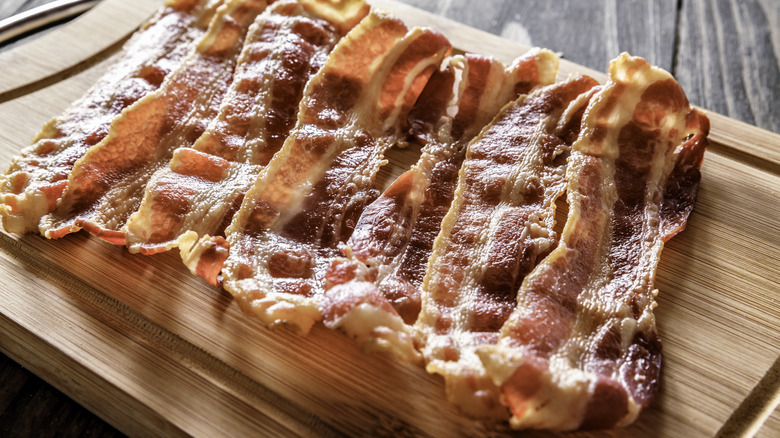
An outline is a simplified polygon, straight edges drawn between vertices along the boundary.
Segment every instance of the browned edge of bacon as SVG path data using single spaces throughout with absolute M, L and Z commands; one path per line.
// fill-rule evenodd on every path
M 427 371 L 444 376 L 448 399 L 470 416 L 506 419 L 506 409 L 499 403 L 499 391 L 486 374 L 476 354 L 478 346 L 496 342 L 502 325 L 514 309 L 517 291 L 524 277 L 555 245 L 557 238 L 554 231 L 555 202 L 565 189 L 565 158 L 579 131 L 581 117 L 597 81 L 586 76 L 575 76 L 563 82 L 543 87 L 507 105 L 468 147 L 466 159 L 461 169 L 456 193 L 433 247 L 422 289 L 422 310 L 416 323 Z
M 430 76 L 450 49 L 448 41 L 436 31 L 418 28 L 409 31 L 399 19 L 380 12 L 372 12 L 338 44 L 321 70 L 308 84 L 302 100 L 297 125 L 281 150 L 262 171 L 257 181 L 244 198 L 243 204 L 226 233 L 231 252 L 222 270 L 225 289 L 234 295 L 241 308 L 271 326 L 282 323 L 301 332 L 307 332 L 313 323 L 320 319 L 319 303 L 325 271 L 332 258 L 339 255 L 337 246 L 348 238 L 363 208 L 378 195 L 373 183 L 377 172 L 384 163 L 384 151 L 404 138 L 406 116 Z
M 299 103 L 306 83 L 326 61 L 328 54 L 341 36 L 335 27 L 343 28 L 345 21 L 354 22 L 353 13 L 367 13 L 367 5 L 361 0 L 341 2 L 344 12 L 337 15 L 333 4 L 310 0 L 308 9 L 296 0 L 283 0 L 275 3 L 256 19 L 246 38 L 230 88 L 222 102 L 219 114 L 191 148 L 183 147 L 176 150 L 168 166 L 157 172 L 147 185 L 141 205 L 123 228 L 130 251 L 153 254 L 181 246 L 186 258 L 190 247 L 203 235 L 224 236 L 224 230 L 241 204 L 244 195 L 254 182 L 260 171 L 280 148 L 296 122 Z M 339 22 L 338 26 L 317 16 L 319 3 L 327 5 L 326 15 Z M 214 285 L 219 271 L 207 274 L 206 280 Z
M 706 116 L 691 108 L 680 86 L 665 72 L 624 54 L 610 64 L 610 82 L 602 89 L 583 76 L 539 90 L 505 107 L 470 147 L 455 196 L 433 248 L 421 295 L 422 311 L 412 331 L 416 310 L 402 311 L 409 298 L 381 292 L 375 283 L 389 277 L 377 267 L 402 253 L 412 239 L 406 233 L 426 198 L 413 172 L 404 173 L 362 217 L 363 208 L 378 195 L 372 183 L 386 149 L 401 141 L 407 113 L 449 45 L 442 36 L 426 29 L 407 32 L 402 22 L 375 12 L 360 24 L 378 46 L 343 43 L 351 62 L 330 61 L 305 94 L 298 124 L 279 154 L 259 160 L 269 164 L 246 197 L 239 193 L 216 230 L 223 230 L 232 212 L 242 206 L 224 237 L 205 236 L 185 252 L 190 266 L 213 283 L 225 261 L 226 286 L 244 310 L 272 325 L 284 322 L 304 333 L 320 317 L 370 304 L 346 331 L 360 332 L 362 323 L 419 338 L 430 371 L 445 377 L 449 399 L 470 415 L 494 417 L 505 414 L 497 396 L 511 410 L 513 428 L 586 429 L 622 426 L 634 421 L 658 390 L 662 347 L 655 325 L 653 280 L 663 243 L 684 228 L 696 197 L 709 125 Z M 49 237 L 59 237 L 82 228 L 110 242 L 125 243 L 121 225 L 138 204 L 146 180 L 174 156 L 173 171 L 209 182 L 221 180 L 234 161 L 207 147 L 193 147 L 217 114 L 247 27 L 267 2 L 247 0 L 173 0 L 123 48 L 127 55 L 63 115 L 50 121 L 0 180 L 0 212 L 6 232 L 27 232 L 37 227 Z M 428 148 L 442 119 L 447 85 L 425 93 L 410 118 L 413 132 Z M 309 13 L 326 17 L 342 32 L 352 28 L 366 4 L 299 0 Z M 561 193 L 561 159 L 577 134 L 567 171 L 569 214 L 560 243 L 552 231 L 555 198 Z M 386 233 L 387 248 L 349 238 L 382 209 L 401 218 L 382 229 L 366 225 L 366 229 Z M 476 123 L 459 111 L 444 133 L 458 152 Z M 341 244 L 345 255 L 359 263 L 336 263 Z M 512 143 L 526 147 L 518 155 L 501 148 Z M 518 81 L 516 93 L 528 92 L 531 82 Z M 155 133 L 147 138 L 136 129 L 141 125 Z M 558 105 L 544 93 L 559 94 Z M 372 72 L 355 80 L 354 72 Z M 590 102 L 580 131 L 581 114 Z M 189 111 L 202 103 L 203 113 Z M 501 125 L 505 118 L 519 123 Z M 287 134 L 279 130 L 276 143 Z
M 341 36 L 345 35 L 367 16 L 371 8 L 369 4 L 362 0 L 298 0 L 310 15 L 324 19 L 333 25 Z
M 172 0 L 124 44 L 119 60 L 107 72 L 61 115 L 49 121 L 34 139 L 32 145 L 26 148 L 13 161 L 0 180 L 0 215 L 6 232 L 23 233 L 37 231 L 41 217 L 53 210 L 67 183 L 67 179 L 75 162 L 91 147 L 105 138 L 111 123 L 124 109 L 158 88 L 168 74 L 175 69 L 194 47 L 194 43 L 205 33 L 208 23 L 220 3 L 207 0 Z
M 127 108 L 112 122 L 108 135 L 96 145 L 91 147 L 74 165 L 61 199 L 53 212 L 43 217 L 39 228 L 46 237 L 55 238 L 83 229 L 111 243 L 124 245 L 125 239 L 121 229 L 129 216 L 140 204 L 146 183 L 155 172 L 169 162 L 174 150 L 178 147 L 192 144 L 216 115 L 222 98 L 228 87 L 245 34 L 258 13 L 265 9 L 267 0 L 230 0 L 221 6 L 210 23 L 208 31 L 198 43 L 197 47 L 177 70 L 168 75 L 160 88 Z
M 517 59 L 509 69 L 495 59 L 472 54 L 453 56 L 431 77 L 409 116 L 411 131 L 423 147 L 421 156 L 417 163 L 387 188 L 383 195 L 365 209 L 344 249 L 346 258 L 334 260 L 328 271 L 322 312 L 326 326 L 341 329 L 354 338 L 367 350 L 389 349 L 405 362 L 420 360 L 412 327 L 420 311 L 420 290 L 433 243 L 451 203 L 466 145 L 496 114 L 509 101 L 539 85 L 548 85 L 556 79 L 558 59 L 551 51 L 536 49 Z
M 683 228 L 692 208 L 700 178 L 699 169 L 706 146 L 709 123 L 705 116 L 691 108 L 679 84 L 667 72 L 651 66 L 644 60 L 623 54 L 610 64 L 608 84 L 592 100 L 584 118 L 580 137 L 574 144 L 567 172 L 569 213 L 558 247 L 527 276 L 518 294 L 517 308 L 501 330 L 499 344 L 482 347 L 478 354 L 495 383 L 502 386 L 503 399 L 513 413 L 511 424 L 514 428 L 577 429 L 606 428 L 630 424 L 657 393 L 661 361 L 661 346 L 653 314 L 657 292 L 652 286 L 663 242 Z

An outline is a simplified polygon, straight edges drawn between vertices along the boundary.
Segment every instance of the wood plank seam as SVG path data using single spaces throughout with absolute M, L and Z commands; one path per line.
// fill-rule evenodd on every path
M 487 53 L 506 63 L 510 63 L 516 57 L 527 51 L 530 47 L 508 40 L 488 32 L 468 27 L 461 23 L 394 0 L 369 0 L 374 6 L 396 12 L 396 15 L 403 17 L 410 26 L 419 25 L 431 26 L 443 33 L 452 42 L 453 46 L 464 52 Z M 703 110 L 710 119 L 712 129 L 710 133 L 710 141 L 739 151 L 738 156 L 755 166 L 761 159 L 775 166 L 780 166 L 780 150 L 776 147 L 780 142 L 780 135 L 736 120 L 711 110 L 694 107 Z M 588 74 L 603 83 L 606 79 L 606 74 L 561 58 L 558 80 L 562 80 L 572 73 Z M 738 135 L 730 135 L 732 131 L 736 131 Z M 748 154 L 756 159 L 747 158 Z M 778 169 L 770 165 L 769 169 Z M 469 32 L 464 32 L 464 27 Z
M 680 36 L 681 20 L 682 10 L 683 4 L 683 0 L 677 0 L 676 4 L 675 21 L 674 33 L 671 62 L 670 72 L 676 79 L 678 60 L 678 53 L 680 48 L 681 40 Z
M 36 81 L 0 94 L 0 104 L 42 89 L 73 76 L 94 66 L 120 51 L 121 47 L 131 34 L 128 34 L 101 51 L 86 59 L 82 62 L 65 69 L 53 72 L 48 76 Z M 734 150 L 730 154 L 726 152 L 729 156 L 776 174 L 780 171 L 780 158 L 763 156 L 759 151 L 749 151 L 736 149 L 721 139 L 718 133 L 721 128 L 717 125 L 711 137 L 714 143 L 720 143 L 715 148 L 728 148 Z M 432 20 L 432 24 L 439 27 L 454 28 L 465 25 L 407 5 L 402 6 L 415 11 L 415 15 L 421 15 L 427 20 Z M 606 76 L 602 73 L 588 69 L 568 61 L 562 60 L 562 71 L 559 75 L 559 79 L 564 79 L 571 71 L 577 71 L 594 76 L 598 81 L 603 82 Z M 765 130 L 767 144 L 775 143 L 780 145 L 780 136 Z M 710 118 L 718 121 L 730 118 L 703 108 L 699 108 L 707 113 Z M 395 2 L 384 0 L 374 0 L 377 6 L 391 9 Z M 485 39 L 506 41 L 498 36 L 482 31 L 478 31 Z M 514 50 L 518 54 L 522 53 L 529 48 L 515 43 L 511 43 L 510 46 L 518 46 Z M 450 35 L 456 48 L 465 44 Z M 70 24 L 77 26 L 82 17 Z M 462 52 L 470 51 L 468 47 L 457 51 Z M 682 8 L 682 0 L 679 0 L 678 8 Z M 675 65 L 670 73 L 675 74 Z

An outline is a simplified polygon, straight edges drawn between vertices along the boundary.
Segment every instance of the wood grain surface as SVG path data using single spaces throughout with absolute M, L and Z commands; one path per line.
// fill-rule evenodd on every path
M 599 71 L 605 71 L 608 60 L 623 51 L 640 56 L 669 71 L 678 78 L 692 103 L 722 114 L 774 132 L 780 132 L 780 113 L 776 104 L 780 99 L 780 2 L 773 0 L 661 0 L 657 1 L 581 0 L 556 1 L 534 0 L 481 0 L 478 8 L 473 2 L 462 0 L 403 0 L 408 4 L 527 45 L 546 47 L 561 52 L 564 58 Z
M 52 84 L 66 75 L 73 74 L 118 50 L 124 39 L 159 6 L 160 1 L 150 0 L 135 0 L 130 2 L 100 4 L 75 22 L 64 24 L 53 32 L 49 32 L 23 44 L 19 41 L 0 55 L 0 63 L 13 67 L 4 70 L 3 80 L 0 84 L 0 100 L 6 100 Z M 38 0 L 24 4 L 26 10 L 33 3 L 44 3 Z M 95 30 L 92 34 L 84 35 L 84 28 Z
M 489 432 L 480 425 L 461 418 L 444 400 L 441 381 L 381 356 L 366 356 L 340 334 L 318 328 L 306 339 L 284 331 L 269 331 L 240 313 L 227 295 L 189 275 L 175 255 L 140 257 L 81 234 L 61 241 L 47 241 L 41 237 L 0 234 L 0 272 L 4 281 L 0 303 L 0 349 L 11 356 L 0 359 L 0 436 L 72 436 L 120 434 L 88 409 L 130 435 L 399 435 L 474 435 Z M 777 301 L 780 272 L 780 137 L 712 113 L 714 144 L 705 158 L 701 191 L 687 230 L 668 243 L 663 255 L 656 285 L 661 291 L 657 316 L 666 351 L 661 395 L 635 426 L 608 436 L 780 435 L 780 419 L 774 407 L 780 391 L 780 310 Z M 563 52 L 564 58 L 602 72 L 609 58 L 626 49 L 677 74 L 692 101 L 777 132 L 778 67 L 778 8 L 773 2 L 751 2 L 485 1 L 478 6 L 465 0 L 406 1 L 438 14 L 434 17 L 385 0 L 375 2 L 397 12 L 410 24 L 429 24 L 446 32 L 457 47 L 511 59 L 531 44 Z M 48 44 L 22 43 L 0 55 L 0 85 L 7 77 L 23 83 L 0 94 L 0 164 L 3 168 L 49 117 L 59 113 L 101 74 L 113 49 L 140 20 L 103 28 L 106 34 L 88 47 L 103 55 L 92 57 L 78 44 L 52 54 L 60 63 L 47 64 L 27 77 L 8 61 L 11 50 L 34 59 Z M 17 365 L 15 361 L 65 391 L 77 404 Z M 464 22 L 514 41 L 510 42 L 441 18 Z M 6 12 L 33 2 L 2 2 L 0 12 Z M 142 7 L 154 9 L 156 0 L 143 0 L 132 11 L 142 17 Z M 125 2 L 108 0 L 100 6 L 112 17 L 111 8 Z M 90 12 L 71 24 L 73 33 L 91 17 Z M 406 158 L 399 154 L 392 165 L 400 168 Z M 567 62 L 564 73 L 583 69 Z M 56 30 L 38 39 L 58 38 Z

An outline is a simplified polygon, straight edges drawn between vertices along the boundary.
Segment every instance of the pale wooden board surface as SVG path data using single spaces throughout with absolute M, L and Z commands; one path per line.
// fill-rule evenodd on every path
M 377 356 L 366 356 L 339 334 L 319 328 L 305 339 L 283 331 L 272 332 L 240 314 L 225 294 L 191 277 L 173 255 L 144 258 L 81 235 L 54 243 L 36 236 L 1 236 L 0 241 L 0 271 L 6 279 L 0 304 L 0 348 L 126 432 L 138 434 L 152 430 L 205 435 L 222 432 L 214 427 L 265 428 L 265 433 L 288 432 L 326 434 L 333 432 L 368 434 L 403 432 L 437 435 L 478 433 L 479 426 L 460 417 L 443 399 L 441 382 L 420 370 Z M 701 193 L 688 230 L 668 243 L 658 274 L 659 299 L 658 322 L 666 346 L 662 392 L 654 405 L 635 426 L 615 434 L 627 436 L 713 435 L 739 406 L 775 362 L 780 344 L 777 286 L 780 265 L 778 212 L 780 179 L 773 164 L 761 160 L 761 150 L 777 151 L 778 136 L 713 116 L 713 138 L 721 142 L 706 155 Z M 5 167 L 18 146 L 26 144 L 45 120 L 61 111 L 98 76 L 101 65 L 58 83 L 0 106 L 0 166 Z M 423 21 L 448 32 L 458 47 L 509 57 L 522 47 L 484 37 L 458 25 L 395 7 L 408 22 Z M 776 412 L 760 432 L 768 437 L 778 433 Z M 733 130 L 753 136 L 748 143 Z
M 63 73 L 71 74 L 77 71 L 87 60 L 117 49 L 116 45 L 137 28 L 139 23 L 151 15 L 162 3 L 158 0 L 134 0 L 129 2 L 103 2 L 76 21 L 67 23 L 55 32 L 48 33 L 25 44 L 0 53 L 0 65 L 14 67 L 3 69 L 3 80 L 0 84 L 0 101 L 28 91 L 31 86 L 42 87 L 56 81 L 51 75 Z M 13 3 L 2 6 L 6 9 Z M 89 29 L 89 33 L 85 34 L 85 29 Z
M 680 13 L 681 27 L 679 38 L 679 63 L 697 63 L 698 70 L 710 72 L 706 75 L 691 74 L 693 70 L 681 70 L 678 75 L 683 86 L 697 96 L 694 102 L 717 112 L 728 115 L 740 115 L 739 119 L 775 132 L 780 132 L 780 113 L 777 109 L 777 102 L 780 97 L 780 2 L 773 0 L 728 1 L 724 0 L 686 0 Z
M 777 430 L 780 430 L 780 409 L 776 408 L 764 425 L 761 427 L 756 436 L 759 438 L 776 438 Z

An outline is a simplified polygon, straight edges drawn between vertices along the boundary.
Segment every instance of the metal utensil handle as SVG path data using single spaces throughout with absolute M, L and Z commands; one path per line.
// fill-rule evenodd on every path
M 56 21 L 72 17 L 88 10 L 95 6 L 101 0 L 58 0 L 9 17 L 0 21 L 0 44 L 17 36 L 39 28 Z

